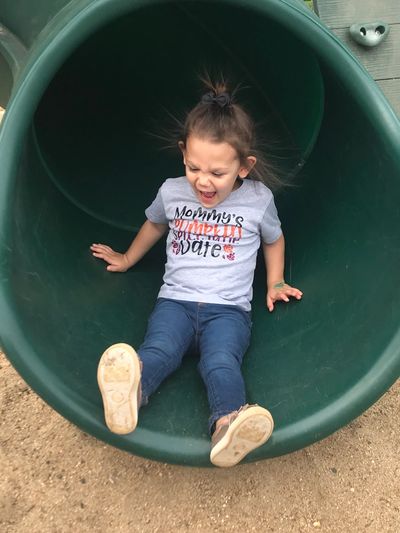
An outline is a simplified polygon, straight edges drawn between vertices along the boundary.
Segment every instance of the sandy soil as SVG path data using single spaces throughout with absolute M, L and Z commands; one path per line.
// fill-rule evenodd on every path
M 5 533 L 164 532 L 229 532 L 305 532 L 309 531 L 342 532 L 397 533 L 400 529 L 400 382 L 394 385 L 378 403 L 351 424 L 327 439 L 296 453 L 271 460 L 236 467 L 231 470 L 178 467 L 149 461 L 115 449 L 87 435 L 62 418 L 42 401 L 16 373 L 4 356 L 0 353 L 0 468 L 0 531 Z

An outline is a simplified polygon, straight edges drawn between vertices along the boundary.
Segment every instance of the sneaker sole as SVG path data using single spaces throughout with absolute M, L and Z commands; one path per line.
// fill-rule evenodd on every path
M 114 433 L 119 434 L 126 434 L 132 432 L 136 428 L 138 419 L 138 408 L 137 393 L 141 376 L 140 361 L 134 349 L 130 346 L 124 343 L 119 343 L 111 346 L 103 353 L 98 366 L 97 379 L 103 402 L 106 426 Z
M 211 464 L 221 467 L 229 467 L 234 466 L 240 462 L 246 455 L 266 442 L 270 437 L 273 431 L 274 425 L 273 419 L 269 411 L 259 406 L 250 407 L 236 418 L 232 423 L 224 437 L 212 448 L 210 455 Z

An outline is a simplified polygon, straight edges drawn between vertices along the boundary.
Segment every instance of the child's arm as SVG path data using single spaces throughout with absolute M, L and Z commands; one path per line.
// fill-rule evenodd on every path
M 300 300 L 303 294 L 299 289 L 292 287 L 284 282 L 284 262 L 285 242 L 282 234 L 274 243 L 270 244 L 263 243 L 263 250 L 267 273 L 267 292 L 266 301 L 269 311 L 272 312 L 274 308 L 274 303 L 280 299 L 288 303 L 290 295 Z
M 92 244 L 90 247 L 94 256 L 103 260 L 108 263 L 107 270 L 114 272 L 124 272 L 137 263 L 152 247 L 162 236 L 168 228 L 168 224 L 158 224 L 147 220 L 143 225 L 128 249 L 124 254 L 115 251 L 107 245 L 99 244 Z

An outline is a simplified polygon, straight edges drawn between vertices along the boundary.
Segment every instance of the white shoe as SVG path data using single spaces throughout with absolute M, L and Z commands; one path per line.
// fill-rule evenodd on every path
M 210 455 L 210 461 L 215 465 L 221 467 L 230 467 L 237 464 L 249 453 L 266 442 L 270 437 L 273 431 L 274 424 L 272 416 L 268 410 L 257 405 L 246 405 L 227 416 L 228 422 L 222 425 L 216 430 L 212 436 L 212 447 Z
M 103 354 L 98 365 L 97 378 L 103 401 L 106 425 L 113 433 L 120 434 L 126 434 L 134 431 L 137 425 L 138 417 L 138 410 L 140 406 L 141 386 L 140 388 L 141 370 L 141 364 L 138 356 L 136 352 L 130 345 L 123 343 L 111 345 Z

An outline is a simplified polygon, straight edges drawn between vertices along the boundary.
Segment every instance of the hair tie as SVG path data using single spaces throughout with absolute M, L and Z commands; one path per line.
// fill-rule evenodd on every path
M 224 92 L 217 95 L 214 92 L 210 91 L 202 96 L 201 101 L 201 102 L 209 104 L 215 103 L 217 104 L 222 108 L 231 104 L 232 100 L 230 95 L 228 92 Z

